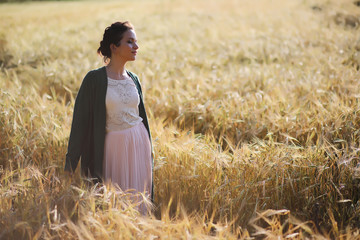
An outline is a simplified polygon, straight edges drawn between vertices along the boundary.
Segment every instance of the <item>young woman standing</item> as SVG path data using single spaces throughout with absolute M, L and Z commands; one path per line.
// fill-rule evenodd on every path
M 144 192 L 153 201 L 153 166 L 151 136 L 143 100 L 141 87 L 137 76 L 125 68 L 126 63 L 135 60 L 138 48 L 136 34 L 133 26 L 128 22 L 116 22 L 106 28 L 98 51 L 104 58 L 105 66 L 87 73 L 82 83 L 75 101 L 72 125 L 66 157 L 65 170 L 72 172 L 76 169 L 80 156 L 82 173 L 98 180 L 110 181 L 119 185 L 122 190 L 133 190 L 137 192 Z M 140 205 L 140 210 L 143 214 L 147 210 Z

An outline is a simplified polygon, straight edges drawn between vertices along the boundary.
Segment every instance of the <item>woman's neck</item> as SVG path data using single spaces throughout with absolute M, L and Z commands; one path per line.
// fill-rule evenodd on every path
M 118 79 L 122 79 L 126 77 L 127 75 L 127 73 L 125 69 L 125 64 L 118 63 L 118 64 L 115 63 L 110 61 L 110 62 L 106 67 L 107 72 L 108 76 L 108 77 Z

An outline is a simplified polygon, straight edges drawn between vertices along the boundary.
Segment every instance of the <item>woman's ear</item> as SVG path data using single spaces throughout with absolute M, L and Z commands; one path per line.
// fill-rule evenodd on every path
M 110 43 L 110 48 L 111 52 L 114 52 L 116 50 L 117 46 L 116 45 L 112 43 L 111 45 Z

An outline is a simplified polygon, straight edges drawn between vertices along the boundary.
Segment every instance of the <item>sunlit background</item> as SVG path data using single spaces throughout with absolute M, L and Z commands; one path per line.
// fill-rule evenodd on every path
M 360 3 L 352 0 L 141 0 L 125 1 L 81 1 L 17 2 L 0 3 L 0 239 L 239 239 L 262 238 L 296 239 L 313 238 L 360 239 L 360 195 L 360 147 Z M 77 173 L 74 179 L 68 179 L 63 171 L 68 138 L 71 124 L 74 99 L 83 78 L 89 70 L 103 66 L 102 58 L 96 53 L 105 28 L 114 22 L 130 20 L 135 27 L 140 48 L 135 62 L 130 63 L 125 67 L 139 76 L 145 98 L 155 152 L 154 171 L 155 199 L 153 216 L 141 216 L 127 195 L 113 186 L 93 185 Z

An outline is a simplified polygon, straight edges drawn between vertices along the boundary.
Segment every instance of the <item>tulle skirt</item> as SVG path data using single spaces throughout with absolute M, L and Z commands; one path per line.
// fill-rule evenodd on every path
M 116 184 L 124 191 L 131 192 L 135 194 L 140 193 L 145 193 L 146 198 L 149 199 L 151 194 L 152 182 L 152 170 L 151 147 L 148 133 L 142 122 L 137 125 L 128 129 L 117 131 L 108 132 L 105 137 L 104 156 L 103 167 L 105 182 L 111 182 L 116 185 Z M 144 215 L 149 209 L 148 205 L 143 203 L 138 206 L 138 210 Z M 141 200 L 138 196 L 135 200 Z

